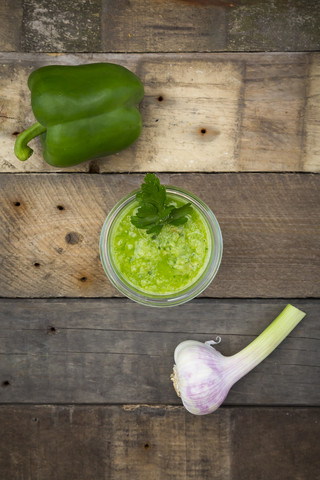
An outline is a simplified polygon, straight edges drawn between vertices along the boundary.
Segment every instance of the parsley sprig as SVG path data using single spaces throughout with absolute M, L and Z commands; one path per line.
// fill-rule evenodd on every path
M 166 187 L 160 184 L 160 179 L 153 174 L 148 173 L 144 178 L 144 182 L 141 186 L 140 190 L 136 195 L 136 199 L 139 203 L 139 207 L 135 215 L 131 217 L 131 223 L 138 228 L 146 230 L 146 233 L 151 234 L 155 237 L 159 234 L 162 228 L 165 224 L 169 224 L 177 226 L 185 223 L 188 221 L 187 214 L 191 213 L 192 209 L 190 202 L 181 207 L 177 208 L 172 205 L 168 204 L 166 193 Z

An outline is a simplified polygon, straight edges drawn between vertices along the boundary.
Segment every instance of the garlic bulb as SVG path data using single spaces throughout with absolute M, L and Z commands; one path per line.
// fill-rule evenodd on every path
M 245 375 L 268 356 L 287 336 L 306 314 L 292 305 L 288 305 L 277 318 L 254 341 L 241 351 L 233 356 L 227 357 L 223 355 L 210 345 L 218 343 L 221 338 L 217 337 L 217 341 L 210 341 L 203 343 L 191 340 L 184 341 L 177 346 L 174 353 L 174 359 L 175 363 L 171 377 L 176 391 L 181 398 L 184 406 L 191 414 L 200 415 L 212 413 L 223 403 L 232 385 Z

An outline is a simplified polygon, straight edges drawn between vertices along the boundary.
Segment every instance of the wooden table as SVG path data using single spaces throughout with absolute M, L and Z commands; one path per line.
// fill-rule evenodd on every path
M 0 142 L 0 256 L 0 419 L 0 480 L 128 480 L 314 480 L 319 478 L 319 288 L 320 54 L 320 5 L 319 1 L 209 0 L 102 0 L 2 0 L 0 7 Z M 166 309 L 149 309 L 122 298 L 107 280 L 99 260 L 98 243 L 102 223 L 115 202 L 139 185 L 145 171 L 158 172 L 162 182 L 181 186 L 201 196 L 215 212 L 224 234 L 224 257 L 215 281 L 200 297 L 183 306 Z M 34 121 L 27 84 L 28 74 L 42 65 L 91 63 L 98 61 L 116 62 L 134 71 L 145 84 L 145 97 L 141 105 L 143 132 L 138 141 L 124 152 L 65 170 L 55 169 L 43 162 L 39 141 L 34 141 L 35 155 L 23 164 L 12 154 L 15 136 Z M 185 339 L 209 340 L 214 334 L 223 337 L 219 350 L 229 356 L 244 347 L 272 321 L 288 302 L 307 312 L 306 317 L 272 355 L 233 387 L 223 406 L 211 416 L 195 417 L 185 411 L 170 382 L 174 348 Z

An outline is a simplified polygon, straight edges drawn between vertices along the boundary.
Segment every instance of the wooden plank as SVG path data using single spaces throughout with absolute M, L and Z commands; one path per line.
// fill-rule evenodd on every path
M 317 171 L 317 166 L 320 162 L 320 146 L 317 140 L 320 138 L 320 117 L 318 109 L 320 109 L 320 62 L 312 61 L 309 68 L 309 81 L 306 92 L 307 99 L 315 99 L 312 101 L 307 101 L 305 112 L 305 121 L 304 150 L 303 164 L 306 171 Z
M 104 2 L 102 21 L 102 44 L 104 51 L 114 51 L 139 52 L 143 51 L 158 52 L 179 52 L 196 51 L 201 52 L 226 51 L 289 51 L 318 50 L 320 43 L 319 25 L 320 21 L 320 6 L 317 0 L 308 1 L 298 0 L 267 2 L 263 0 L 152 0 L 133 0 L 129 2 L 122 0 L 116 5 L 112 2 Z
M 9 1 L 4 2 L 4 15 L 0 24 L 0 31 L 5 32 L 2 36 L 1 50 L 19 50 L 39 52 L 83 52 L 87 51 L 124 52 L 175 52 L 254 51 L 310 51 L 319 49 L 320 39 L 319 29 L 320 17 L 320 9 L 318 0 L 297 0 L 270 2 L 263 0 L 138 0 L 125 1 L 99 0 L 82 1 L 65 0 L 62 5 L 60 1 L 31 0 Z M 22 45 L 17 39 L 22 32 Z M 21 29 L 22 11 L 23 3 L 23 24 Z
M 319 105 L 320 76 L 318 71 L 320 67 L 320 58 L 309 57 L 305 58 L 306 62 L 296 62 L 287 58 L 287 62 L 283 62 L 280 69 L 275 65 L 271 66 L 269 62 L 256 64 L 254 59 L 246 64 L 245 80 L 246 84 L 243 94 L 244 109 L 242 119 L 238 163 L 239 171 L 254 171 L 258 170 L 273 171 L 285 171 L 289 170 L 304 171 L 320 171 L 320 143 L 314 140 L 319 134 L 319 118 L 315 121 Z M 273 56 L 275 63 L 281 59 Z M 306 141 L 308 146 L 303 148 Z
M 280 300 L 261 301 L 217 300 L 199 299 L 175 309 L 151 309 L 122 299 L 96 300 L 11 300 L 1 299 L 0 304 L 1 329 L 0 334 L 0 403 L 159 403 L 180 405 L 181 401 L 176 395 L 169 377 L 172 371 L 174 349 L 182 341 L 190 339 L 206 341 L 221 335 L 222 341 L 217 348 L 226 356 L 237 353 L 261 333 L 282 310 L 287 302 Z M 320 405 L 320 392 L 317 386 L 319 374 L 319 324 L 318 320 L 319 300 L 291 300 L 292 304 L 306 312 L 307 316 L 282 344 L 260 365 L 237 383 L 231 390 L 226 400 L 225 405 Z
M 84 174 L 60 175 L 11 175 L 1 174 L 0 179 L 0 208 L 2 221 L 0 225 L 0 251 L 1 259 L 0 296 L 17 297 L 106 297 L 119 295 L 118 291 L 111 286 L 101 266 L 98 247 L 100 232 L 106 215 L 118 200 L 126 194 L 139 187 L 143 179 L 142 175 L 90 175 Z M 218 275 L 203 295 L 213 297 L 319 297 L 319 192 L 320 176 L 301 174 L 169 174 L 159 176 L 163 183 L 180 186 L 192 192 L 199 193 L 215 213 L 221 226 L 224 242 L 224 255 Z
M 23 0 L 1 0 L 0 5 L 0 52 L 20 51 L 21 32 L 23 12 L 22 4 Z
M 221 409 L 212 415 L 203 417 L 192 416 L 179 407 L 152 406 L 53 406 L 49 405 L 21 406 L 0 407 L 0 418 L 2 429 L 0 440 L 1 459 L 0 463 L 3 479 L 34 478 L 38 480 L 74 478 L 86 480 L 100 479 L 117 480 L 137 479 L 146 480 L 234 480 L 304 479 L 316 479 L 320 468 L 318 446 L 316 440 L 318 433 L 319 409 L 245 408 Z
M 319 410 L 305 409 L 255 409 L 251 408 L 232 411 L 235 429 L 232 453 L 232 469 L 231 478 L 236 480 L 251 479 L 277 479 L 281 480 L 316 479 L 319 474 L 319 446 L 316 440 L 319 429 Z M 303 421 L 311 422 L 304 426 Z
M 254 0 L 234 1 L 235 7 L 228 10 L 227 27 L 227 49 L 230 51 L 234 50 L 239 51 L 292 51 L 319 50 L 320 42 L 320 5 L 318 0 L 310 0 L 307 2 L 303 0 L 280 0 L 276 1 Z
M 320 54 L 223 54 L 111 55 L 100 54 L 80 55 L 60 55 L 18 54 L 7 53 L 0 56 L 1 125 L 0 134 L 0 172 L 45 172 L 60 171 L 43 162 L 39 140 L 35 140 L 31 143 L 36 153 L 26 162 L 20 162 L 14 155 L 13 151 L 16 135 L 34 122 L 27 85 L 27 79 L 32 70 L 47 64 L 72 64 L 106 61 L 122 64 L 138 74 L 145 86 L 145 97 L 141 105 L 143 128 L 140 138 L 129 148 L 113 156 L 89 162 L 67 170 L 89 172 L 201 171 L 205 172 L 254 171 L 293 171 L 320 172 L 320 99 Z
M 43 0 L 23 0 L 23 18 L 22 51 L 49 52 L 93 52 L 100 51 L 101 39 L 101 33 L 100 29 L 101 21 L 101 0 L 64 0 L 63 3 L 59 0 L 50 0 L 50 2 Z
M 116 4 L 111 1 L 103 2 L 102 29 L 102 45 L 103 51 L 114 52 L 191 52 L 195 51 L 200 52 L 222 51 L 227 50 L 227 12 L 229 8 L 230 1 L 189 1 L 177 0 L 135 0 L 128 2 L 124 0 L 119 0 Z

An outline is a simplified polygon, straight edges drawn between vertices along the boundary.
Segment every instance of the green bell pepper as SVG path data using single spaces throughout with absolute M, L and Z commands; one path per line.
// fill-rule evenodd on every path
M 137 76 L 122 66 L 109 63 L 96 63 L 76 66 L 46 66 L 33 71 L 29 77 L 28 84 L 31 94 L 31 104 L 37 122 L 20 134 L 17 138 L 15 145 L 15 154 L 19 160 L 25 161 L 32 155 L 33 151 L 27 144 L 33 138 L 40 135 L 43 148 L 43 155 L 46 162 L 57 167 L 69 167 L 80 163 L 92 158 L 113 154 L 128 147 L 139 137 L 142 127 L 142 121 L 138 106 L 144 95 L 143 85 Z

